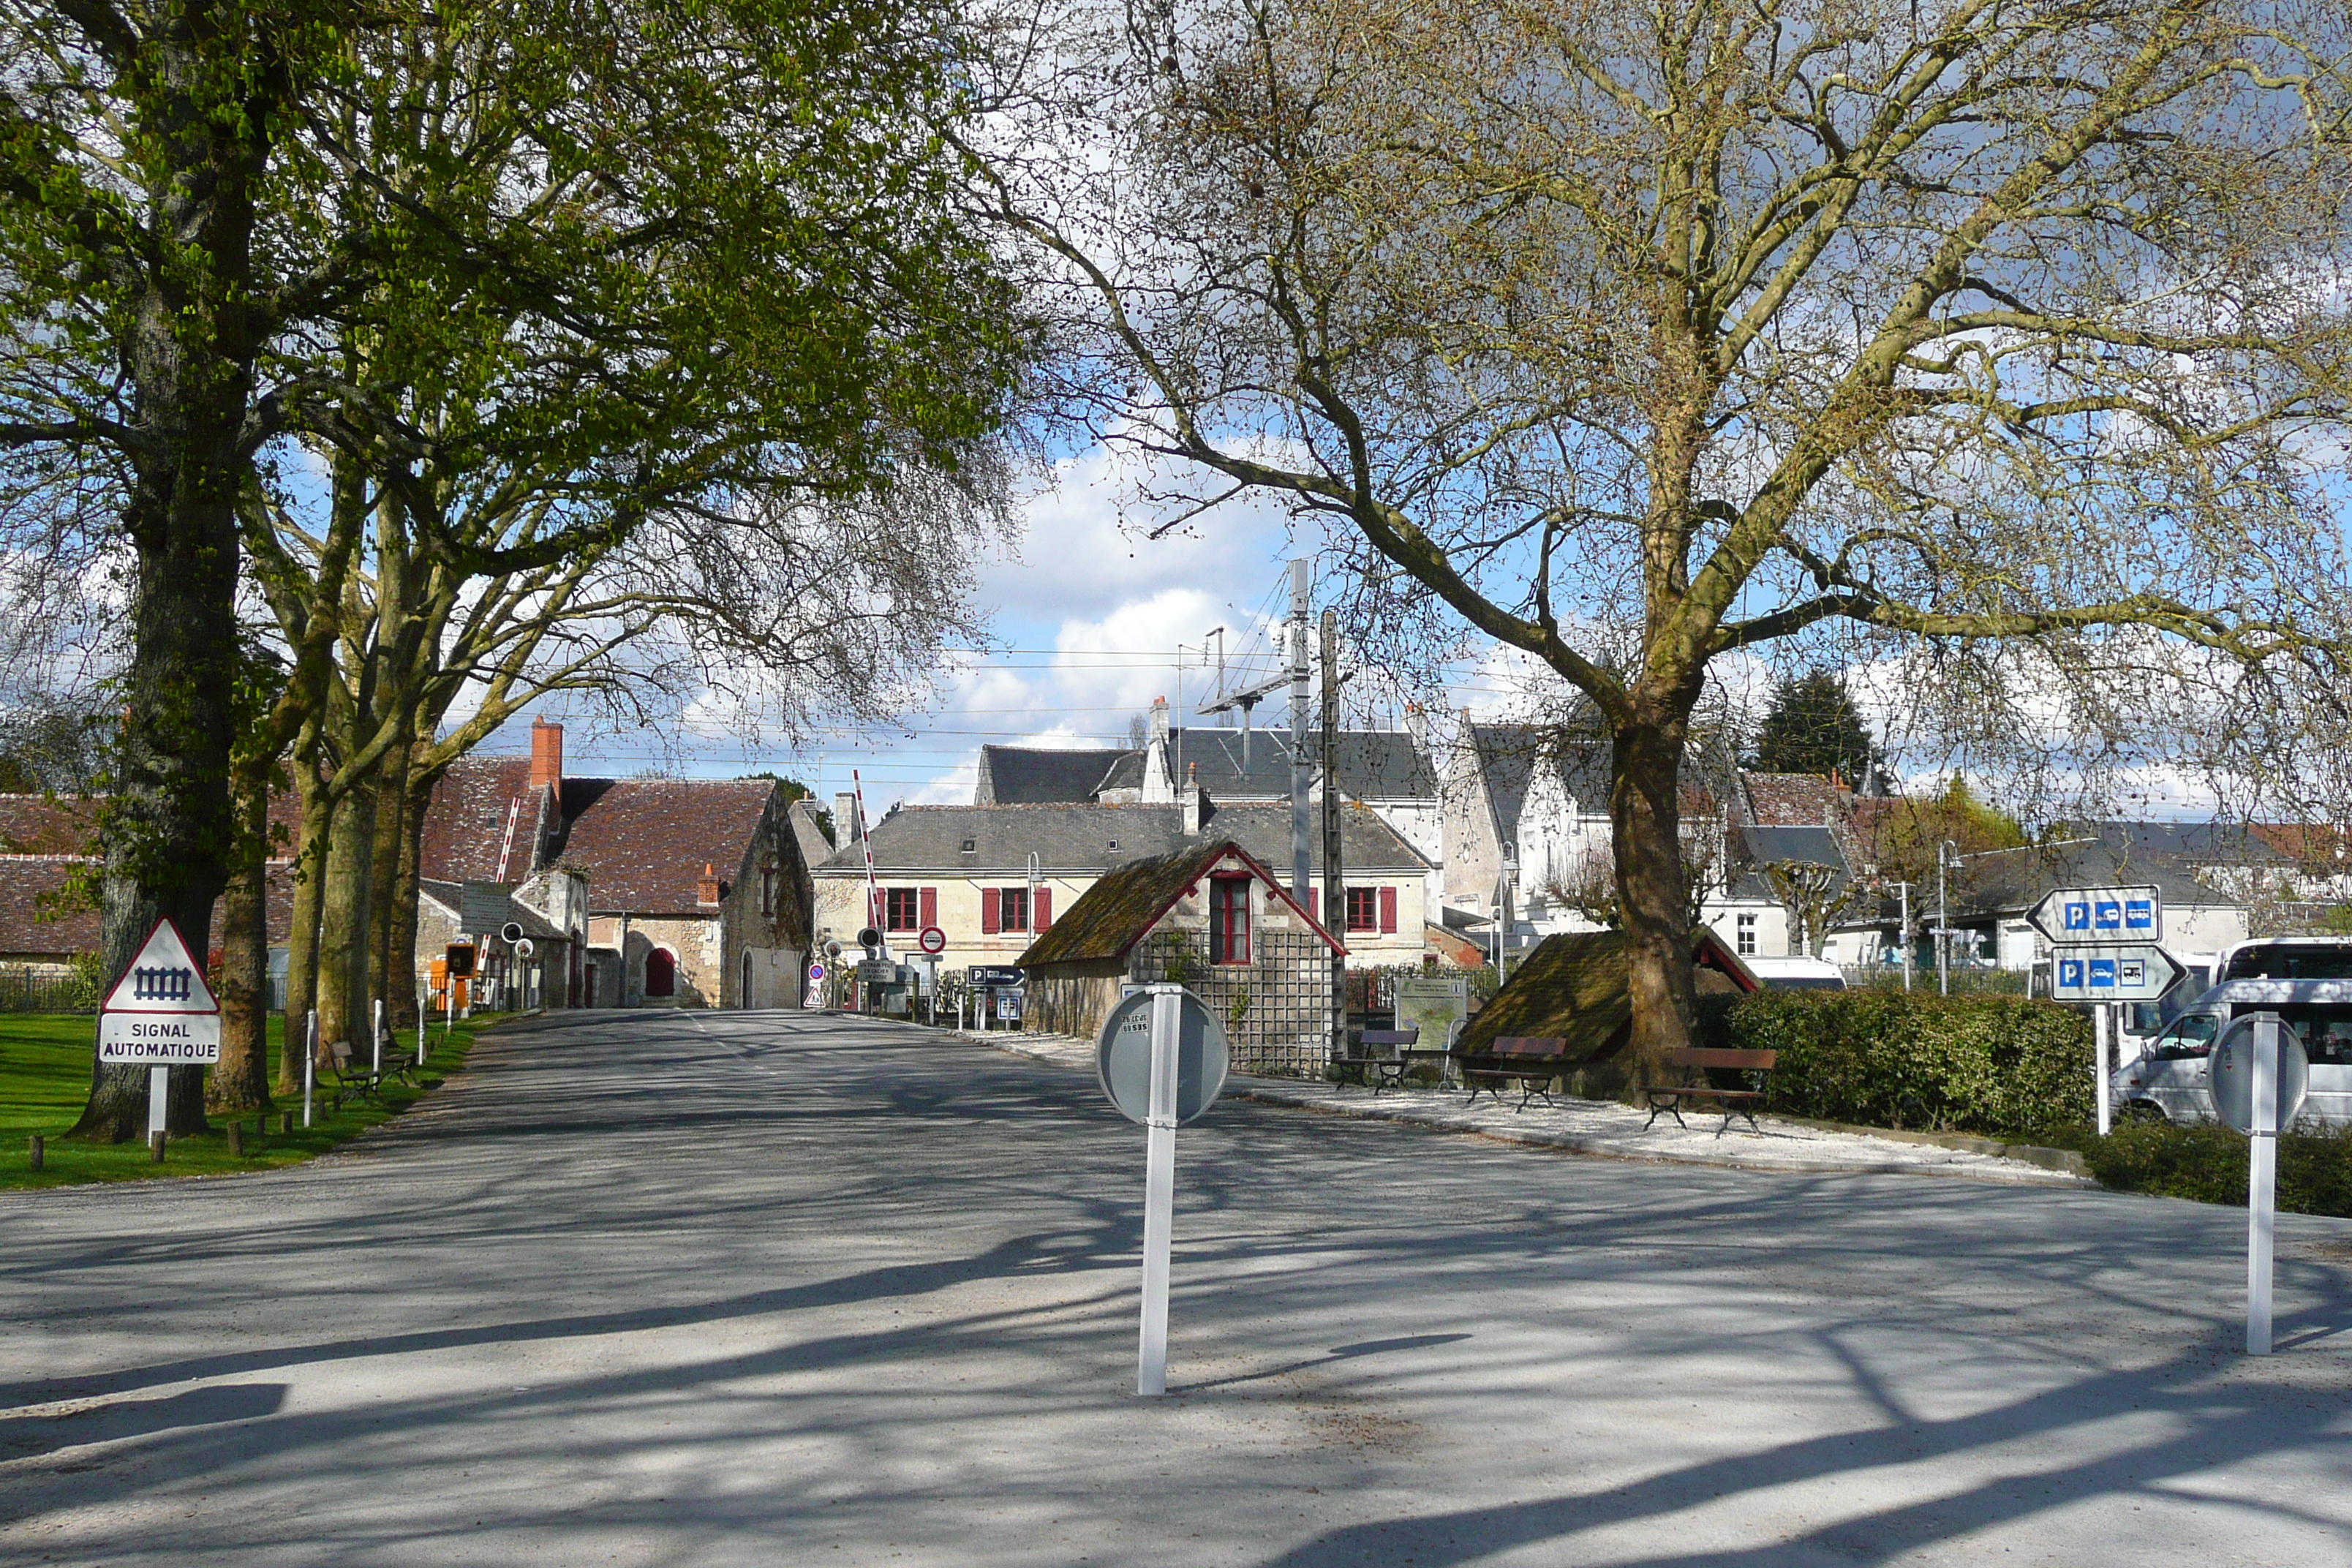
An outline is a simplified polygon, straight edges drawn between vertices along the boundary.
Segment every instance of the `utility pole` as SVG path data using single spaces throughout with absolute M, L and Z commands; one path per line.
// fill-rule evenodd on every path
M 1311 768 L 1307 732 L 1308 705 L 1307 627 L 1309 591 L 1309 562 L 1302 558 L 1291 562 L 1292 582 L 1290 697 L 1291 724 L 1291 794 L 1293 855 L 1292 897 L 1303 907 L 1307 902 L 1311 881 L 1308 799 Z
M 1948 892 L 1947 855 L 1958 847 L 1951 840 L 1939 843 L 1937 866 L 1938 922 L 1937 934 L 1939 994 L 1948 996 L 1949 956 L 1949 931 Z
M 1338 760 L 1339 700 L 1336 611 L 1327 607 L 1321 616 L 1321 725 L 1323 870 L 1322 920 L 1327 928 L 1338 933 L 1342 943 L 1346 942 L 1347 917 L 1341 837 L 1342 823 Z M 1331 1060 L 1347 1056 L 1347 983 L 1345 956 L 1335 952 L 1330 957 L 1332 1007 L 1330 1039 Z
M 1898 944 L 1900 950 L 1905 992 L 1909 992 L 1913 988 L 1914 961 L 1908 880 L 1899 883 L 1900 905 Z

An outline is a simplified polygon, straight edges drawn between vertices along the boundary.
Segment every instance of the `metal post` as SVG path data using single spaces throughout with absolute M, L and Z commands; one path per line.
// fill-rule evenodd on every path
M 1302 906 L 1307 903 L 1311 884 L 1308 808 L 1311 763 L 1306 737 L 1309 692 L 1307 647 L 1309 591 L 1308 562 L 1302 558 L 1292 562 L 1292 649 L 1290 676 L 1291 734 L 1291 804 L 1293 855 L 1292 897 Z
M 312 1125 L 312 1115 L 317 1031 L 317 1015 L 314 1007 L 307 1014 L 303 1099 L 303 1126 L 307 1129 Z
M 1907 993 L 1913 988 L 1914 958 L 1909 896 L 1909 886 L 1907 880 L 1898 884 L 1900 901 L 1900 924 L 1898 935 L 1898 944 L 1901 953 L 1904 989 Z
M 1339 697 L 1336 610 L 1326 608 L 1321 618 L 1321 692 L 1323 708 L 1321 728 L 1323 873 L 1322 922 L 1346 942 L 1347 916 L 1342 846 L 1342 807 L 1338 768 Z M 1336 1061 L 1347 1055 L 1347 981 L 1345 954 L 1334 952 L 1329 958 L 1332 1006 L 1328 1043 L 1329 1059 Z
M 148 1129 L 151 1145 L 155 1135 L 168 1131 L 169 1067 L 157 1066 L 151 1068 Z
M 1946 851 L 1951 847 L 1949 841 L 1938 845 L 1937 877 L 1938 911 L 1937 939 L 1937 971 L 1940 994 L 1948 995 L 1949 953 L 1949 931 Z
M 1174 984 L 1153 984 L 1152 995 L 1145 1214 L 1141 1268 L 1141 1301 L 1138 1389 L 1139 1395 L 1155 1396 L 1164 1394 L 1172 1223 L 1172 1181 L 1179 1037 L 1183 988 Z
M 2094 1007 L 2096 1129 L 2099 1137 L 2106 1137 L 2111 1131 L 2111 1043 L 2116 1033 L 2116 1009 L 2110 1005 L 2101 1004 Z
M 382 1056 L 383 1035 L 383 1000 L 379 998 L 374 1001 L 373 1015 L 373 1045 L 372 1068 L 379 1079 L 382 1073 Z
M 2273 1351 L 2273 1258 L 2275 1214 L 2276 1136 L 2278 1115 L 2278 1066 L 2281 1026 L 2274 1016 L 2257 1019 L 2253 1033 L 2250 1152 L 2247 1354 L 2267 1357 Z

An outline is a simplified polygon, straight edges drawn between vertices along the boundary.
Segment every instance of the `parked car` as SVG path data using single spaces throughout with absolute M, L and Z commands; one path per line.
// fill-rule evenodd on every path
M 1846 989 L 1846 984 L 1842 968 L 1827 960 L 1798 955 L 1768 957 L 1749 956 L 1741 960 L 1764 987 L 1770 989 Z
M 2216 1120 L 2208 1077 L 2213 1044 L 2233 1017 L 2244 1013 L 2275 1011 L 2302 1042 L 2310 1064 L 2307 1096 L 2301 1117 L 2336 1124 L 2352 1124 L 2352 979 L 2287 980 L 2242 978 L 2218 984 L 2150 1040 L 2144 1053 L 2124 1062 L 2110 1077 L 2111 1093 L 2118 1113 L 2184 1122 Z

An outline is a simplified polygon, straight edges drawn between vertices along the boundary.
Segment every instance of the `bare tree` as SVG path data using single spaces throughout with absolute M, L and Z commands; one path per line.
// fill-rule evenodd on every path
M 1637 1075 L 1687 1039 L 1692 999 L 1676 778 L 1711 662 L 1848 626 L 1885 643 L 1964 662 L 1979 649 L 2101 680 L 2168 649 L 2293 688 L 2334 667 L 2347 573 L 2325 478 L 2345 411 L 2347 17 L 2338 6 L 2215 0 L 1677 0 L 1640 7 L 1602 0 L 1234 0 L 1102 11 L 1077 2 L 1002 79 L 995 216 L 1034 243 L 1073 317 L 1073 395 L 1092 398 L 1105 437 L 1192 464 L 1195 509 L 1251 488 L 1283 493 L 1362 568 L 1385 560 L 1402 607 L 1524 651 L 1590 700 L 1612 733 L 1613 866 L 1632 950 Z

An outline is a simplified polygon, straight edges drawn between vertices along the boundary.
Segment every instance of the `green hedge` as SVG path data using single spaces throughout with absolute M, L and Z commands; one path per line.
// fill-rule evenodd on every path
M 2104 1140 L 2082 1128 L 2055 1140 L 2082 1152 L 2091 1172 L 2104 1186 L 2243 1207 L 2247 1198 L 2249 1139 L 2217 1124 L 2181 1125 L 2126 1121 Z M 2352 1131 L 2305 1123 L 2302 1131 L 2279 1139 L 2276 1201 L 2284 1211 L 2352 1217 Z
M 1725 1045 L 1779 1051 L 1779 1061 L 1768 1082 L 1768 1109 L 1793 1115 L 1897 1129 L 1957 1131 L 2015 1140 L 2041 1138 L 2089 1120 L 2094 1112 L 2093 1042 L 2087 1016 L 2045 1002 L 2002 996 L 1941 996 L 1925 992 L 1767 990 L 1724 1008 L 1718 1028 Z

